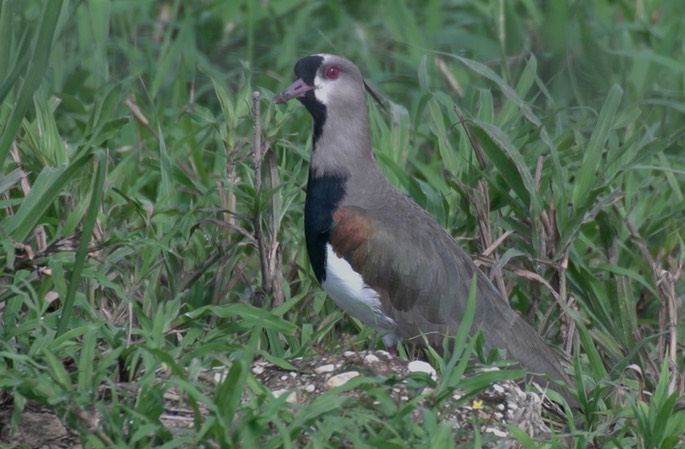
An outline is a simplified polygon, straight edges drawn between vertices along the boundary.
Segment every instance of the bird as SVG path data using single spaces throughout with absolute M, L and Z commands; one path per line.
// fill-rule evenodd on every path
M 336 305 L 379 333 L 385 346 L 393 352 L 399 341 L 423 340 L 435 348 L 441 348 L 446 336 L 455 336 L 466 310 L 471 280 L 476 277 L 475 315 L 470 333 L 481 330 L 486 350 L 504 349 L 508 358 L 519 363 L 537 383 L 550 387 L 561 393 L 570 404 L 575 402 L 572 396 L 549 379 L 572 385 L 564 369 L 564 361 L 516 311 L 458 243 L 433 217 L 393 185 L 383 174 L 373 153 L 366 95 L 368 88 L 360 71 L 353 62 L 341 56 L 329 54 L 313 54 L 300 58 L 294 66 L 295 82 L 273 97 L 273 103 L 280 104 L 296 99 L 306 108 L 313 120 L 311 153 L 304 211 L 304 229 L 307 253 L 316 279 Z

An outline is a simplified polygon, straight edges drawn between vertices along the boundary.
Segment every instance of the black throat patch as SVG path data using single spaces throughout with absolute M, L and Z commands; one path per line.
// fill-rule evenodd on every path
M 297 99 L 304 105 L 311 115 L 313 119 L 313 150 L 316 150 L 316 145 L 323 131 L 323 129 L 327 116 L 327 107 L 315 97 L 314 91 L 308 91 L 304 96 Z
M 317 99 L 314 90 L 309 90 L 303 97 L 297 98 L 306 108 L 313 118 L 313 137 L 314 147 L 321 134 L 326 120 L 327 112 L 326 106 Z M 312 55 L 300 59 L 295 65 L 294 70 L 296 77 L 301 79 L 308 85 L 313 87 L 317 72 L 321 66 L 324 59 L 322 56 Z
M 333 220 L 333 214 L 345 195 L 345 183 L 348 177 L 337 175 L 327 175 L 316 177 L 310 169 L 305 206 L 305 233 L 307 249 L 310 261 L 317 280 L 321 283 L 326 279 L 326 246 L 329 242 L 331 228 Z M 317 143 L 322 134 L 327 117 L 327 106 L 317 99 L 314 90 L 310 90 L 303 96 L 297 99 L 306 107 L 313 119 L 313 144 L 312 152 L 316 151 Z M 324 60 L 323 56 L 313 55 L 302 58 L 298 61 L 294 68 L 295 75 L 311 87 L 315 86 L 316 75 Z
M 333 214 L 345 195 L 345 184 L 348 177 L 326 175 L 319 177 L 314 177 L 310 169 L 305 206 L 305 233 L 307 249 L 311 265 L 318 281 L 322 283 L 326 277 L 326 246 L 329 242 L 331 229 L 333 222 Z

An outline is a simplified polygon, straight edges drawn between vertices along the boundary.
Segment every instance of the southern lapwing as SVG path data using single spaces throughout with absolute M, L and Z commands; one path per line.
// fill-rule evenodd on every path
M 465 312 L 472 276 L 477 278 L 477 300 L 472 333 L 481 328 L 487 349 L 498 348 L 506 350 L 507 358 L 518 361 L 540 383 L 547 384 L 541 374 L 569 383 L 560 359 L 533 328 L 514 311 L 488 278 L 449 234 L 426 212 L 387 180 L 380 170 L 373 155 L 365 93 L 366 85 L 358 68 L 346 58 L 328 54 L 304 56 L 294 67 L 296 82 L 274 97 L 275 104 L 298 99 L 313 117 L 313 142 L 305 206 L 305 233 L 307 250 L 315 276 L 328 294 L 339 307 L 382 334 L 384 343 L 391 349 L 399 339 L 427 339 L 432 346 L 441 349 L 445 336 L 454 336 Z

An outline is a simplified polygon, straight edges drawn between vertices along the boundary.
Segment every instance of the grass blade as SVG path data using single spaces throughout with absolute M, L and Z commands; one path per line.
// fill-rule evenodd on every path
M 91 159 L 90 155 L 79 158 L 69 165 L 57 168 L 45 167 L 38 176 L 31 190 L 22 203 L 15 215 L 7 216 L 0 222 L 0 226 L 13 240 L 22 242 L 31 234 L 42 218 L 44 214 L 62 192 L 65 185 L 80 174 L 81 169 Z
M 573 196 L 573 203 L 576 208 L 585 203 L 586 195 L 594 188 L 597 178 L 597 173 L 600 169 L 600 163 L 606 140 L 613 125 L 615 117 L 623 95 L 623 91 L 621 87 L 615 84 L 611 88 L 598 118 L 597 123 L 584 152 L 583 160 L 576 179 Z
M 45 71 L 49 65 L 50 53 L 57 24 L 59 20 L 62 6 L 62 0 L 46 1 L 38 32 L 34 44 L 31 59 L 20 91 L 10 117 L 0 134 L 0 163 L 4 162 L 9 152 L 11 144 L 14 139 L 29 106 L 34 92 L 38 89 L 42 81 Z
M 62 314 L 59 320 L 57 331 L 58 336 L 67 329 L 73 308 L 75 297 L 80 285 L 81 275 L 87 258 L 89 245 L 100 209 L 103 196 L 107 164 L 107 157 L 104 151 L 100 150 L 95 153 L 95 158 L 97 162 L 97 170 L 93 180 L 91 190 L 92 194 L 90 203 L 87 214 L 84 221 L 78 248 L 75 255 L 73 270 L 71 274 L 70 281 L 67 292 L 67 296 L 64 300 L 62 308 Z

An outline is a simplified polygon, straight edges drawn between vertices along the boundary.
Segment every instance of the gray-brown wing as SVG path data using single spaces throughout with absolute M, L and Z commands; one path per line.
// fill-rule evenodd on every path
M 339 208 L 334 214 L 334 225 L 331 231 L 331 243 L 338 255 L 345 257 L 354 269 L 361 274 L 365 282 L 380 293 L 385 313 L 398 323 L 397 335 L 406 339 L 426 334 L 431 345 L 440 348 L 445 334 L 454 336 L 465 312 L 471 278 L 477 275 L 477 301 L 473 330 L 481 328 L 488 347 L 506 349 L 508 358 L 519 361 L 530 372 L 546 374 L 568 382 L 560 358 L 542 339 L 535 330 L 508 305 L 492 284 L 451 236 L 418 207 L 409 209 L 413 213 L 398 221 L 382 210 L 369 210 L 351 206 Z

